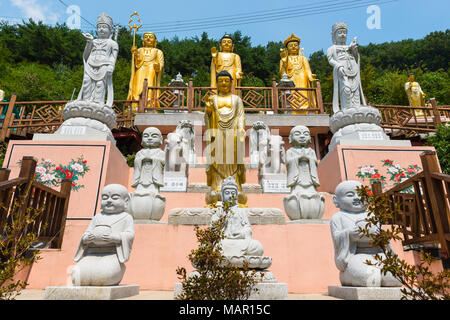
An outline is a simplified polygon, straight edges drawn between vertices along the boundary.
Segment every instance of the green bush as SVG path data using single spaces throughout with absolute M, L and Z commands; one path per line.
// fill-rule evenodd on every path
M 450 126 L 444 124 L 440 124 L 434 135 L 428 136 L 426 140 L 427 144 L 432 146 L 436 149 L 436 153 L 438 157 L 440 164 L 442 172 L 446 174 L 450 174 Z

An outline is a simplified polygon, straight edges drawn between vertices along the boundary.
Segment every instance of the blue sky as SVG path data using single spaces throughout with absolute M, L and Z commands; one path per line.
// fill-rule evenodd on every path
M 332 24 L 339 21 L 346 21 L 349 27 L 349 42 L 354 36 L 358 36 L 358 42 L 363 45 L 401 40 L 410 38 L 418 39 L 433 31 L 442 31 L 450 28 L 450 0 L 328 0 L 246 0 L 211 1 L 207 0 L 133 1 L 99 0 L 0 0 L 0 19 L 15 21 L 30 18 L 43 21 L 48 24 L 65 23 L 69 17 L 66 6 L 77 5 L 81 11 L 81 27 L 84 32 L 93 29 L 90 23 L 95 24 L 98 14 L 105 12 L 113 18 L 115 23 L 127 25 L 131 13 L 138 11 L 144 24 L 142 31 L 155 31 L 159 39 L 178 37 L 182 39 L 198 36 L 205 30 L 210 37 L 219 38 L 225 33 L 231 33 L 237 30 L 251 37 L 252 45 L 265 45 L 270 41 L 282 41 L 292 33 L 300 36 L 306 56 L 317 50 L 326 50 L 331 44 L 330 32 Z M 366 22 L 371 15 L 365 11 L 371 5 L 379 5 L 381 28 L 369 29 Z M 198 29 L 184 31 L 186 22 L 190 24 L 189 29 Z M 177 23 L 182 30 L 177 29 Z

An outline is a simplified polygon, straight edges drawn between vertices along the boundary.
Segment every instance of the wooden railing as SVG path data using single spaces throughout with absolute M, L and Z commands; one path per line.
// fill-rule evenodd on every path
M 149 90 L 144 90 L 138 100 L 115 100 L 113 105 L 117 118 L 117 128 L 129 128 L 134 126 L 134 118 L 136 113 L 152 112 L 183 112 L 204 111 L 206 100 L 209 94 L 216 93 L 215 88 L 205 87 L 194 87 L 192 79 L 187 87 L 148 87 L 146 81 L 143 86 Z M 237 87 L 232 90 L 243 99 L 244 108 L 246 112 L 267 112 L 276 114 L 297 111 L 296 114 L 327 114 L 332 115 L 332 103 L 322 103 L 320 82 L 316 82 L 316 88 L 280 88 L 274 80 L 272 87 Z M 63 113 L 64 107 L 68 101 L 45 101 L 17 102 L 14 94 L 9 102 L 0 102 L 0 111 L 5 113 L 0 119 L 0 140 L 4 140 L 12 135 L 25 137 L 29 134 L 40 133 L 54 133 L 63 122 Z M 439 124 L 450 122 L 450 106 L 436 106 L 436 100 L 432 98 L 426 107 L 418 107 L 368 104 L 379 109 L 382 119 L 381 126 L 393 136 L 403 135 L 408 138 L 419 133 L 425 133 L 434 132 Z
M 3 231 L 6 224 L 11 223 L 13 210 L 19 210 L 19 217 L 23 215 L 28 208 L 32 208 L 40 212 L 36 219 L 26 227 L 26 231 L 34 233 L 38 236 L 38 240 L 47 243 L 49 248 L 61 248 L 64 232 L 71 190 L 71 181 L 67 180 L 63 181 L 59 192 L 34 181 L 34 176 L 37 162 L 35 158 L 31 157 L 23 157 L 21 169 L 17 179 L 8 180 L 10 173 L 10 169 L 0 169 L 0 231 Z M 14 209 L 15 203 L 20 203 L 20 208 Z
M 277 83 L 274 79 L 271 87 L 237 87 L 233 88 L 233 92 L 241 97 L 246 112 L 263 112 L 270 111 L 276 113 L 281 112 L 298 111 L 302 111 L 306 113 L 320 114 L 324 113 L 321 91 L 320 82 L 316 81 L 316 87 L 310 88 L 293 88 L 277 87 Z M 140 99 L 138 112 L 159 111 L 163 110 L 182 111 L 192 112 L 193 111 L 204 111 L 205 103 L 209 95 L 216 93 L 216 88 L 208 87 L 194 87 L 192 78 L 187 87 L 147 87 L 147 83 L 144 81 L 144 89 Z
M 54 133 L 60 127 L 63 122 L 63 112 L 65 105 L 70 101 L 44 101 L 16 102 L 16 96 L 13 95 L 10 102 L 0 102 L 0 109 L 3 110 L 7 106 L 7 111 L 3 119 L 0 119 L 1 127 L 0 136 L 0 140 L 4 141 L 8 137 L 12 135 L 22 136 L 26 137 L 27 134 L 44 133 Z M 133 103 L 137 104 L 139 101 L 115 100 L 113 105 L 117 118 L 117 127 L 132 127 L 134 124 L 134 114 L 131 107 Z
M 403 135 L 408 138 L 416 135 L 420 133 L 425 133 L 434 132 L 440 124 L 450 122 L 450 106 L 446 105 L 442 106 L 437 106 L 435 98 L 431 98 L 428 104 L 422 107 L 417 107 L 394 105 L 389 105 L 367 104 L 370 106 L 377 108 L 380 112 L 382 120 L 381 121 L 381 127 L 391 132 L 391 136 L 398 136 Z M 324 107 L 329 114 L 332 115 L 332 103 L 324 103 Z
M 450 257 L 450 201 L 449 197 L 450 191 L 450 175 L 443 174 L 440 172 L 438 160 L 435 151 L 426 151 L 420 155 L 423 171 L 411 178 L 383 193 L 379 182 L 372 185 L 374 194 L 380 196 L 386 196 L 390 199 L 392 204 L 399 204 L 400 209 L 391 222 L 400 227 L 403 233 L 403 245 L 418 245 L 440 243 L 442 252 L 446 259 Z M 413 188 L 415 193 L 407 193 L 403 191 L 409 188 Z

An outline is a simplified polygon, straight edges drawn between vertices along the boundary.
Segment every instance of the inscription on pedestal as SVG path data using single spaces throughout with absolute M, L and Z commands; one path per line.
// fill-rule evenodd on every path
M 161 192 L 186 192 L 187 188 L 187 178 L 185 177 L 166 177 L 165 175 L 164 180 L 164 185 L 165 186 L 160 189 Z
M 86 127 L 82 126 L 63 126 L 61 129 L 61 130 L 60 134 L 65 135 L 85 135 L 86 133 Z
M 263 179 L 262 182 L 263 193 L 289 193 L 291 189 L 286 186 L 286 180 L 281 180 Z
M 377 131 L 366 131 L 364 132 L 358 132 L 359 138 L 361 140 L 384 140 L 382 133 Z

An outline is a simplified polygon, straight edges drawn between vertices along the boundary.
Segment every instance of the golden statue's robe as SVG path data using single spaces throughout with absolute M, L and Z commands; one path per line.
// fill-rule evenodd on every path
M 425 106 L 425 101 L 424 97 L 425 95 L 420 86 L 419 83 L 414 81 L 415 82 L 409 82 L 405 83 L 405 91 L 408 97 L 409 103 L 411 107 L 421 107 Z M 416 115 L 417 116 L 424 116 L 424 114 L 422 110 L 416 110 L 414 111 Z
M 311 69 L 308 61 L 306 57 L 301 54 L 296 55 L 290 55 L 285 58 L 280 60 L 280 76 L 282 77 L 285 72 L 289 79 L 293 80 L 296 88 L 311 88 L 312 86 L 310 79 L 313 77 Z M 297 92 L 310 99 L 314 99 L 314 93 L 307 91 L 300 91 Z M 311 105 L 307 102 L 298 109 L 308 109 Z M 309 112 L 297 112 L 295 111 L 291 113 L 298 114 L 306 114 Z M 291 107 L 295 108 L 294 106 Z
M 226 105 L 219 106 L 217 95 L 214 95 L 211 102 L 207 102 L 212 111 L 211 113 L 205 112 L 205 118 L 207 145 L 207 185 L 214 191 L 220 191 L 222 182 L 226 178 L 230 176 L 234 177 L 238 185 L 238 190 L 242 192 L 242 184 L 245 183 L 245 166 L 244 162 L 245 150 L 245 119 L 243 103 L 240 97 L 236 95 L 231 95 L 230 105 Z
M 241 61 L 240 56 L 234 53 L 224 52 L 217 52 L 217 59 L 212 58 L 210 74 L 211 72 L 211 87 L 215 88 L 217 84 L 216 83 L 216 78 L 218 73 L 224 70 L 229 72 L 233 79 L 233 87 L 238 86 L 238 75 L 242 72 Z
M 127 100 L 139 100 L 139 97 L 142 92 L 144 80 L 147 79 L 148 81 L 148 86 L 153 86 L 160 87 L 161 81 L 164 65 L 164 55 L 162 51 L 156 48 L 144 47 L 138 49 L 134 59 L 134 72 L 130 80 L 130 85 Z M 160 67 L 158 72 L 155 71 L 154 66 L 155 63 L 159 63 Z M 148 99 L 150 100 L 152 96 L 151 92 L 149 92 Z

